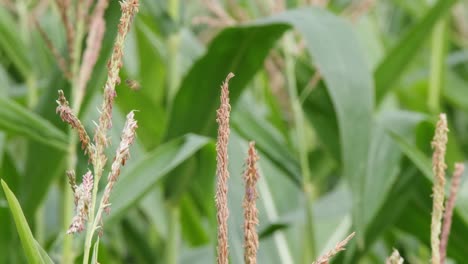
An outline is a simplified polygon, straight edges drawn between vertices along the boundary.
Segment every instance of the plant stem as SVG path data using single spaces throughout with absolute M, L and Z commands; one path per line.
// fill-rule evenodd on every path
M 101 205 L 99 207 L 95 217 L 94 210 L 95 212 L 95 205 L 97 197 L 99 183 L 102 173 L 102 169 L 103 165 L 100 159 L 96 157 L 96 160 L 94 166 L 94 182 L 93 187 L 92 198 L 89 211 L 88 221 L 88 225 L 86 231 L 84 250 L 83 264 L 88 264 L 89 260 L 89 254 L 92 242 L 94 232 L 97 227 L 97 219 L 99 219 L 103 209 Z
M 168 224 L 169 224 L 168 229 L 168 235 L 165 256 L 165 264 L 178 264 L 178 258 L 177 258 L 179 250 L 178 247 L 179 247 L 180 227 L 179 218 L 180 220 L 180 213 L 179 206 L 175 204 L 171 204 L 167 207 L 169 207 Z
M 431 66 L 429 79 L 428 104 L 429 109 L 432 113 L 436 113 L 440 112 L 440 96 L 442 88 L 443 83 L 443 79 L 445 68 L 445 59 L 447 36 L 447 18 L 442 18 L 436 24 L 432 34 L 432 43 L 431 62 Z
M 76 22 L 76 31 L 73 46 L 73 54 L 69 54 L 73 58 L 71 67 L 72 79 L 71 87 L 72 93 L 72 102 L 71 106 L 74 113 L 79 117 L 82 102 L 84 95 L 84 91 L 79 91 L 79 75 L 82 44 L 85 32 L 85 22 L 83 17 Z M 67 184 L 65 183 L 63 193 L 64 193 L 63 216 L 63 223 L 65 230 L 67 229 L 72 220 L 73 210 L 73 193 Z M 72 131 L 70 131 L 70 140 L 68 153 L 67 168 L 72 169 L 76 168 L 77 160 L 76 147 L 78 143 L 78 136 Z M 63 263 L 73 263 L 74 256 L 73 251 L 73 236 L 65 236 L 63 246 L 62 257 Z M 91 211 L 89 215 L 93 215 Z
M 296 83 L 294 59 L 293 55 L 294 43 L 294 36 L 289 32 L 284 39 L 285 60 L 286 70 L 286 78 L 288 90 L 294 117 L 294 122 L 296 133 L 299 156 L 302 176 L 303 178 L 303 190 L 305 195 L 306 217 L 306 228 L 307 232 L 305 236 L 305 242 L 304 244 L 305 248 L 304 252 L 308 252 L 304 260 L 305 263 L 311 263 L 315 257 L 315 240 L 313 218 L 312 208 L 313 194 L 309 164 L 308 159 L 305 130 L 304 125 L 305 121 L 299 98 L 297 92 L 297 87 Z
M 169 107 L 170 109 L 172 106 L 172 102 L 177 92 L 179 84 L 179 59 L 180 37 L 179 29 L 180 17 L 180 0 L 170 0 L 168 4 L 168 11 L 173 20 L 176 24 L 177 28 L 169 37 L 167 42 L 169 54 L 168 58 L 168 78 L 167 83 L 168 87 L 167 96 Z M 169 229 L 165 254 L 165 263 L 170 264 L 176 264 L 177 262 L 179 238 L 180 234 L 180 227 L 179 218 L 180 212 L 178 204 L 169 203 L 168 210 L 169 211 L 168 218 Z
M 179 81 L 178 75 L 179 71 L 179 57 L 180 37 L 179 28 L 178 30 L 180 19 L 180 4 L 179 0 L 170 0 L 169 2 L 168 11 L 173 20 L 176 24 L 177 28 L 177 31 L 171 34 L 168 39 L 167 45 L 169 53 L 168 60 L 168 77 L 167 84 L 168 86 L 167 97 L 169 104 L 169 109 L 171 106 L 174 98 L 177 92 Z
M 20 34 L 23 41 L 28 49 L 31 49 L 32 46 L 30 34 L 28 26 L 29 17 L 28 4 L 27 0 L 21 0 L 16 2 L 16 6 L 18 13 L 19 20 L 20 24 Z M 27 102 L 28 108 L 32 109 L 36 104 L 38 100 L 37 88 L 36 81 L 36 77 L 34 72 L 32 69 L 28 72 L 23 72 L 23 74 L 28 74 L 25 76 L 26 80 L 26 86 L 28 91 L 27 96 Z M 27 57 L 31 60 L 32 56 Z M 31 55 L 31 53 L 28 54 Z

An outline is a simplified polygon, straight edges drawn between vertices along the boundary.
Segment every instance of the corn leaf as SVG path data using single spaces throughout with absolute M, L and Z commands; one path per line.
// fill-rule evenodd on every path
M 34 113 L 29 111 L 17 103 L 1 96 L 0 101 L 0 129 L 17 135 L 21 135 L 49 146 L 66 151 L 67 145 L 67 135 L 57 128 L 48 121 L 44 119 L 40 116 Z
M 1 183 L 6 197 L 12 213 L 23 248 L 25 254 L 29 263 L 52 263 L 46 252 L 43 250 L 34 238 L 18 201 L 13 193 L 5 182 L 1 179 Z

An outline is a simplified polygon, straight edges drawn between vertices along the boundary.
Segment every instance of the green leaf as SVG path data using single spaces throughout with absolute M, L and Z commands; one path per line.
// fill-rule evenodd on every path
M 24 78 L 29 77 L 31 71 L 32 71 L 31 67 L 30 62 L 27 55 L 28 54 L 28 50 L 24 44 L 21 39 L 21 34 L 18 34 L 18 29 L 19 25 L 8 12 L 6 8 L 0 8 L 0 35 L 2 36 L 0 39 L 0 50 L 3 51 L 15 66 Z
M 50 259 L 34 238 L 18 201 L 13 193 L 5 182 L 1 179 L 1 183 L 6 197 L 17 228 L 18 233 L 21 240 L 22 246 L 29 263 L 51 263 Z M 45 260 L 43 256 L 46 256 Z
M 112 205 L 109 217 L 106 221 L 114 221 L 133 205 L 156 185 L 162 178 L 180 165 L 204 147 L 212 144 L 208 138 L 195 135 L 189 135 L 173 140 L 158 147 L 139 161 L 134 163 L 131 168 L 125 168 L 118 182 L 115 186 L 110 199 Z
M 283 21 L 291 23 L 302 35 L 306 42 L 306 46 L 314 60 L 322 75 L 335 110 L 339 131 L 339 141 L 341 145 L 341 155 L 343 163 L 343 172 L 350 184 L 354 202 L 353 214 L 354 224 L 359 238 L 364 229 L 362 216 L 364 208 L 363 203 L 363 191 L 371 133 L 372 112 L 374 103 L 372 77 L 366 63 L 364 54 L 360 47 L 357 39 L 349 25 L 345 21 L 319 9 L 299 10 L 286 12 L 278 16 L 278 19 L 272 18 L 273 21 Z
M 4 97 L 0 97 L 0 129 L 4 130 L 12 134 L 21 135 L 44 144 L 58 149 L 65 150 L 67 149 L 67 135 L 57 128 L 48 121 L 44 119 L 40 116 L 28 110 L 15 102 Z
M 220 86 L 230 71 L 237 76 L 230 81 L 230 100 L 234 104 L 244 88 L 263 64 L 264 60 L 275 43 L 289 26 L 285 25 L 271 24 L 269 25 L 251 25 L 243 27 L 234 27 L 223 30 L 210 44 L 206 52 L 192 67 L 183 80 L 173 103 L 174 106 L 169 116 L 166 138 L 174 138 L 189 133 L 194 133 L 213 136 L 215 129 L 215 111 L 219 104 Z
M 58 149 L 49 145 L 46 145 L 36 141 L 29 141 L 27 147 L 28 151 L 26 155 L 25 169 L 23 176 L 20 181 L 19 196 L 23 206 L 23 209 L 27 219 L 32 219 L 35 215 L 36 210 L 44 200 L 49 188 L 56 179 L 61 176 L 65 177 L 65 163 L 67 156 L 67 151 L 63 149 Z M 56 105 L 53 102 L 57 95 L 56 87 L 62 87 L 67 88 L 61 78 L 61 73 L 57 71 L 51 73 L 51 77 L 42 89 L 43 93 L 36 108 L 38 114 L 56 127 L 65 131 L 68 125 L 60 119 L 60 118 L 55 112 Z M 35 230 L 35 224 L 31 222 L 31 229 Z M 68 94 L 66 88 L 64 93 Z M 66 143 L 68 147 L 68 136 Z
M 417 53 L 430 35 L 434 25 L 450 8 L 458 0 L 439 0 L 428 12 L 422 19 L 422 20 L 411 28 L 404 37 L 402 37 L 398 44 L 389 51 L 386 56 L 374 72 L 374 76 L 376 89 L 376 97 L 377 103 L 381 101 L 387 92 L 391 89 L 393 84 L 398 80 L 400 76 L 404 71 L 406 67 L 412 59 Z
M 48 264 L 52 264 L 54 263 L 50 257 L 45 250 L 41 247 L 39 243 L 35 240 L 36 246 L 44 262 L 44 263 Z
M 419 151 L 415 146 L 409 143 L 401 136 L 397 134 L 392 134 L 392 136 L 402 151 L 414 164 L 423 174 L 425 176 L 430 179 L 432 178 L 432 171 L 431 167 L 432 167 L 430 159 L 425 156 L 423 152 Z
M 369 152 L 368 165 L 368 169 L 365 178 L 364 199 L 366 202 L 366 209 L 363 213 L 366 226 L 370 223 L 375 216 L 377 212 L 388 198 L 387 197 L 395 183 L 400 170 L 400 163 L 402 156 L 400 148 L 395 144 L 394 140 L 389 133 L 394 133 L 401 137 L 414 138 L 416 127 L 428 117 L 422 114 L 403 111 L 393 111 L 391 112 L 386 112 L 377 117 L 373 129 L 372 141 Z
M 299 165 L 291 151 L 287 146 L 285 140 L 279 132 L 264 119 L 255 114 L 255 109 L 248 106 L 250 104 L 241 102 L 243 104 L 236 108 L 232 115 L 232 126 L 243 138 L 256 141 L 256 148 L 260 150 L 282 170 L 284 171 L 289 178 L 299 186 L 301 185 L 301 178 Z

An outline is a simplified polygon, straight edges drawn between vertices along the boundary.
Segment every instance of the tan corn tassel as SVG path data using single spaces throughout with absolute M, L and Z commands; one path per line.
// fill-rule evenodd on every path
M 69 184 L 74 194 L 76 192 L 76 188 L 78 187 L 76 182 L 76 178 L 75 171 L 73 170 L 67 170 L 66 173 L 67 177 L 69 181 Z
M 216 146 L 217 158 L 217 171 L 216 169 L 217 178 L 216 195 L 215 199 L 217 210 L 218 237 L 217 254 L 217 264 L 228 264 L 228 227 L 227 222 L 229 214 L 227 198 L 229 173 L 228 168 L 228 145 L 230 130 L 229 124 L 230 112 L 228 82 L 235 75 L 230 72 L 221 87 L 220 107 L 217 111 L 218 134 Z
M 70 80 L 72 77 L 67 65 L 67 63 L 65 59 L 60 52 L 53 43 L 52 41 L 44 30 L 41 26 L 37 20 L 37 19 L 33 18 L 33 21 L 38 31 L 42 38 L 54 57 L 60 70 L 61 70 L 65 77 Z
M 443 224 L 441 236 L 440 249 L 440 263 L 445 263 L 447 246 L 448 242 L 452 220 L 453 210 L 454 210 L 456 198 L 460 183 L 461 177 L 464 171 L 464 165 L 461 163 L 455 163 L 455 170 L 453 175 L 452 180 L 449 198 L 448 198 L 443 218 Z
M 70 60 L 69 65 L 73 65 L 73 61 L 77 58 L 73 58 L 74 51 L 75 31 L 73 26 L 70 20 L 69 13 L 69 11 L 71 7 L 71 1 L 69 0 L 56 0 L 57 5 L 60 13 L 63 24 L 65 28 L 66 35 L 66 39 L 68 50 L 68 52 Z
M 128 0 L 120 2 L 122 14 L 118 27 L 118 33 L 114 45 L 111 57 L 108 63 L 108 75 L 104 90 L 104 96 L 99 119 L 99 124 L 97 127 L 94 139 L 96 147 L 95 156 L 96 161 L 95 164 L 95 175 L 99 182 L 106 159 L 104 153 L 104 149 L 108 144 L 107 131 L 112 127 L 112 111 L 114 100 L 116 96 L 115 87 L 117 83 L 120 83 L 119 72 L 123 64 L 122 60 L 123 54 L 124 41 L 128 32 L 139 5 L 138 0 Z
M 432 264 L 440 264 L 440 242 L 441 224 L 444 207 L 445 185 L 445 171 L 446 167 L 445 161 L 445 157 L 447 141 L 447 136 L 448 130 L 446 116 L 445 114 L 440 114 L 436 127 L 435 135 L 431 144 L 434 150 L 432 163 L 434 176 L 433 193 L 433 203 L 431 227 L 431 240 L 432 260 Z
M 336 244 L 334 248 L 325 254 L 320 257 L 315 261 L 311 264 L 328 264 L 331 258 L 341 251 L 344 251 L 347 244 L 354 236 L 355 234 L 355 232 L 353 232 L 347 237 L 343 240 Z
M 259 178 L 259 176 L 256 164 L 259 159 L 255 150 L 255 142 L 249 142 L 248 157 L 246 163 L 246 169 L 244 174 L 245 194 L 243 203 L 244 213 L 244 260 L 246 264 L 257 264 L 257 252 L 259 244 L 257 231 L 256 228 L 258 225 L 258 214 L 256 206 L 256 199 L 259 197 L 256 189 L 256 184 Z
M 78 84 L 78 89 L 82 93 L 77 93 L 84 96 L 85 92 L 86 86 L 91 76 L 92 71 L 99 56 L 101 48 L 103 38 L 105 30 L 105 26 L 104 13 L 107 8 L 108 4 L 108 0 L 99 0 L 93 12 L 90 23 L 88 35 L 86 39 L 86 48 L 84 52 L 82 64 L 79 71 Z
M 404 262 L 404 260 L 400 255 L 398 251 L 399 250 L 394 249 L 392 255 L 386 259 L 386 264 L 403 264 Z
M 69 105 L 68 101 L 66 99 L 62 90 L 58 91 L 59 96 L 57 102 L 58 106 L 55 111 L 58 113 L 63 121 L 67 123 L 78 132 L 79 138 L 82 145 L 82 149 L 83 149 L 86 155 L 87 153 L 92 161 L 93 150 L 94 146 L 90 143 L 90 139 L 84 127 L 78 118 L 73 112 Z

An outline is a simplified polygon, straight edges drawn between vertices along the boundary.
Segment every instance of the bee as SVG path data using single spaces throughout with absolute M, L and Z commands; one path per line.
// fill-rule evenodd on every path
M 128 78 L 125 82 L 127 86 L 129 86 L 130 89 L 134 91 L 138 91 L 141 87 L 139 82 L 135 80 L 129 79 Z

